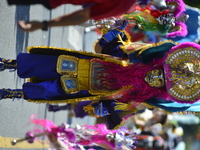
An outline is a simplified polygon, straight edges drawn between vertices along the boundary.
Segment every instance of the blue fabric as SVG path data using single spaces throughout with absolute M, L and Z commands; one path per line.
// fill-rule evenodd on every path
M 114 40 L 114 39 L 118 37 L 116 36 L 122 32 L 120 31 L 119 31 L 116 29 L 112 30 L 111 30 L 102 36 L 103 37 L 108 41 L 110 42 Z M 124 30 L 128 23 L 127 21 L 123 21 L 123 24 L 119 27 L 117 28 L 120 30 Z M 100 39 L 99 44 L 101 47 L 104 47 L 106 42 L 102 39 Z M 103 43 L 101 42 L 104 41 Z
M 192 104 L 188 104 L 178 103 L 176 102 L 163 99 L 151 98 L 151 99 L 144 101 L 147 103 L 152 105 L 163 109 L 170 112 L 176 112 L 185 111 L 200 112 L 200 101 L 198 101 Z
M 137 57 L 138 53 L 139 52 L 135 52 L 131 53 L 129 56 L 128 54 L 129 60 L 129 62 L 134 63 L 136 63 L 143 62 L 141 58 L 142 57 Z
M 60 83 L 60 79 L 55 79 L 57 80 L 52 80 L 46 81 L 39 83 L 34 83 L 28 82 L 23 84 L 23 86 L 22 90 L 24 91 L 25 99 L 42 100 L 40 99 L 49 100 L 58 100 L 76 98 L 89 96 L 91 95 L 87 92 L 89 91 L 79 91 L 78 93 L 72 94 L 66 94 L 63 89 Z
M 19 77 L 23 78 L 36 77 L 41 79 L 45 79 L 48 81 L 46 81 L 39 83 L 32 83 L 28 82 L 23 84 L 23 86 L 22 90 L 24 91 L 25 99 L 30 99 L 41 100 L 39 99 L 51 100 L 75 98 L 90 96 L 90 94 L 86 91 L 81 91 L 77 93 L 73 94 L 66 94 L 63 89 L 61 85 L 60 80 L 61 75 L 57 73 L 56 68 L 56 67 L 58 56 L 49 55 L 31 54 L 24 53 L 20 53 L 17 58 L 17 64 L 18 62 L 17 71 Z M 55 79 L 53 80 L 49 80 L 50 79 Z
M 98 103 L 98 104 L 94 109 L 94 114 L 95 114 L 102 117 L 105 116 L 109 115 L 109 110 L 107 106 L 106 106 L 101 102 L 102 103 Z
M 109 51 L 109 55 L 113 55 L 112 56 L 124 58 L 126 56 L 122 50 L 120 49 L 120 45 L 116 47 Z
M 18 65 L 17 68 L 17 73 L 20 78 L 24 78 L 35 77 L 42 79 L 50 79 L 59 78 L 61 75 L 57 73 L 56 68 L 56 67 L 58 56 L 48 55 L 32 54 L 24 53 L 20 53 L 17 57 L 17 61 Z
M 116 30 L 111 30 L 107 32 L 107 33 L 102 36 L 102 37 L 104 37 L 99 40 L 99 44 L 102 48 L 103 49 L 102 51 L 103 54 L 107 54 L 117 57 L 122 57 L 122 58 L 126 57 L 126 53 L 125 55 L 124 52 L 119 48 L 122 44 L 123 43 L 118 43 L 119 40 L 117 36 L 120 34 L 122 36 L 126 36 L 122 32 L 115 29 Z M 123 21 L 122 25 L 119 27 L 117 28 L 120 30 L 124 30 L 128 23 L 127 21 Z M 105 47 L 106 50 L 104 50 Z

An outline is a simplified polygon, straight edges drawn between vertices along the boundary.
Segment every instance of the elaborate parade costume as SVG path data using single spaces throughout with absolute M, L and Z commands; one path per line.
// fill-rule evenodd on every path
M 111 30 L 102 36 L 102 38 L 97 41 L 94 46 L 95 51 L 121 58 L 122 59 L 129 59 L 129 61 L 135 63 L 142 62 L 146 64 L 147 62 L 151 61 L 156 57 L 160 58 L 164 56 L 166 52 L 172 49 L 176 55 L 180 60 L 184 62 L 183 58 L 185 59 L 185 62 L 188 62 L 190 58 L 186 58 L 193 53 L 192 46 L 198 49 L 199 45 L 192 43 L 186 42 L 188 43 L 183 43 L 178 46 L 174 46 L 178 43 L 171 42 L 173 41 L 168 41 L 157 43 L 152 44 L 138 43 L 137 42 L 133 43 L 131 42 L 130 37 L 124 30 L 128 22 L 124 21 L 122 25 L 115 30 Z M 179 103 L 175 97 L 162 98 L 157 95 L 150 98 L 144 101 L 145 106 L 149 108 L 161 108 L 169 112 L 190 113 L 200 112 L 199 106 L 199 102 L 191 103 L 193 104 L 187 103 Z M 104 116 L 106 114 L 110 114 L 107 120 L 107 124 L 110 129 L 115 127 L 123 121 L 119 116 L 118 112 L 121 110 L 126 111 L 130 110 L 131 104 L 127 105 L 123 104 L 119 110 L 115 101 L 101 101 L 102 104 L 104 105 L 100 107 L 105 109 L 103 110 L 108 110 L 107 113 L 103 114 L 98 111 L 100 105 L 93 104 L 85 110 L 91 109 L 94 112 L 100 116 Z M 187 96 L 182 93 L 186 93 L 181 86 L 176 83 L 178 87 L 182 89 L 177 89 L 172 93 L 175 93 L 176 97 L 184 97 L 188 99 L 193 96 L 194 93 L 190 95 L 190 90 Z M 185 51 L 181 48 L 183 48 L 192 50 L 190 51 Z M 181 82 L 185 82 L 184 76 Z M 192 81 L 193 79 L 189 80 L 188 79 L 188 83 Z M 172 75 L 162 75 L 168 77 Z M 183 56 L 178 55 L 183 53 Z M 198 93 L 196 89 L 195 94 Z M 189 90 L 186 86 L 185 89 Z M 136 109 L 133 113 L 137 112 Z M 186 48 L 187 46 L 192 48 Z M 179 48 L 182 49 L 183 50 L 179 50 Z M 176 53 L 176 49 L 177 51 L 179 53 Z M 189 53 L 185 55 L 184 53 Z M 168 72 L 173 72 L 172 70 Z M 168 60 L 170 59 L 172 58 L 168 58 Z M 177 62 L 177 66 L 179 66 L 178 64 Z M 197 60 L 199 59 L 195 58 Z M 184 52 L 179 52 L 182 51 Z M 195 88 L 197 87 L 192 87 Z
M 85 111 L 94 116 L 96 115 L 101 116 L 109 115 L 110 117 L 117 116 L 116 112 L 121 111 L 128 111 L 137 112 L 136 106 L 144 102 L 151 105 L 148 107 L 160 107 L 172 112 L 181 111 L 198 111 L 195 107 L 191 109 L 193 105 L 189 103 L 193 103 L 198 100 L 198 60 L 199 45 L 192 43 L 183 43 L 176 46 L 177 43 L 170 41 L 150 44 L 140 43 L 131 43 L 129 37 L 123 31 L 127 24 L 124 20 L 123 25 L 114 30 L 110 31 L 102 37 L 96 45 L 99 45 L 105 55 L 83 52 L 79 52 L 68 49 L 48 47 L 32 47 L 28 49 L 31 54 L 18 54 L 17 61 L 1 59 L 1 70 L 8 69 L 17 69 L 19 77 L 24 78 L 31 78 L 30 82 L 24 84 L 22 90 L 9 90 L 5 89 L 1 90 L 1 99 L 6 98 L 19 98 L 23 97 L 29 101 L 39 103 L 73 103 L 85 101 L 93 101 L 90 106 L 85 107 Z M 123 120 L 119 117 L 116 119 L 110 119 L 112 125 L 108 128 L 113 128 Z M 174 67 L 172 63 L 175 60 L 179 60 Z M 178 104 L 179 108 L 174 107 L 174 104 Z M 168 108 L 170 102 L 172 109 Z M 112 55 L 118 58 L 112 57 L 107 55 Z M 189 75 L 191 74 L 196 76 L 194 77 Z M 188 103 L 186 109 L 185 103 Z M 171 55 L 177 56 L 173 58 Z
M 91 101 L 93 102 L 84 109 L 91 115 L 106 116 L 106 115 L 113 116 L 119 111 L 126 111 L 137 112 L 136 106 L 142 103 L 150 103 L 152 108 L 153 106 L 165 108 L 166 101 L 181 105 L 179 111 L 185 111 L 184 107 L 185 103 L 191 107 L 199 98 L 198 67 L 199 45 L 192 43 L 184 43 L 177 45 L 172 41 L 168 41 L 150 44 L 140 43 L 131 43 L 128 37 L 122 31 L 128 22 L 124 21 L 123 25 L 103 36 L 99 41 L 99 45 L 103 48 L 102 53 L 120 57 L 116 58 L 110 56 L 90 53 L 86 52 L 78 52 L 68 49 L 48 47 L 33 47 L 29 48 L 30 54 L 19 54 L 17 58 L 17 62 L 11 61 L 14 65 L 17 64 L 17 69 L 19 77 L 24 78 L 31 78 L 30 82 L 25 83 L 22 90 L 11 90 L 5 89 L 1 90 L 1 99 L 6 98 L 20 98 L 22 97 L 31 102 L 42 103 L 72 103 L 86 101 Z M 13 68 L 7 65 L 10 61 L 2 59 L 1 64 L 1 70 Z M 118 116 L 116 123 L 113 119 L 113 124 L 110 128 L 114 127 L 122 121 Z M 160 100 L 165 103 L 164 105 L 160 104 Z M 177 110 L 174 107 L 173 112 Z M 167 109 L 171 111 L 173 109 Z
M 130 61 L 117 59 L 107 56 L 85 52 L 78 52 L 70 50 L 55 48 L 35 47 L 29 48 L 30 54 L 20 53 L 17 58 L 17 69 L 19 77 L 23 78 L 35 77 L 41 80 L 35 80 L 31 78 L 31 82 L 28 82 L 23 85 L 23 94 L 25 99 L 38 103 L 46 102 L 49 103 L 71 103 L 85 101 L 90 101 L 99 102 L 95 100 L 116 100 L 119 102 L 129 104 L 130 110 L 135 108 L 139 104 L 153 97 L 172 100 L 181 103 L 193 103 L 199 100 L 198 79 L 198 69 L 199 45 L 192 43 L 183 43 L 176 46 L 172 41 L 160 42 L 162 43 L 152 44 L 133 43 L 126 48 L 126 54 Z M 1 91 L 1 98 L 6 98 L 11 92 L 5 89 Z M 6 68 L 6 61 L 2 59 L 2 67 Z M 32 83 L 36 81 L 40 81 L 40 83 Z M 45 53 L 52 54 L 56 55 L 46 55 Z M 38 52 L 44 54 L 33 54 Z
M 30 50 L 31 54 L 27 54 L 23 53 L 19 54 L 17 58 L 17 72 L 19 77 L 23 78 L 27 78 L 34 77 L 44 80 L 49 80 L 42 82 L 38 83 L 34 83 L 28 82 L 23 85 L 24 99 L 31 99 L 36 102 L 62 103 L 71 103 L 83 101 L 94 100 L 99 100 L 103 98 L 110 99 L 114 98 L 109 96 L 121 94 L 131 91 L 135 92 L 134 95 L 138 96 L 136 101 L 141 102 L 147 98 L 141 99 L 141 94 L 132 87 L 142 83 L 142 81 L 145 86 L 149 86 L 143 78 L 139 84 L 138 79 L 133 81 L 122 78 L 118 76 L 124 71 L 130 71 L 134 68 L 141 68 L 140 65 L 143 64 L 138 64 L 139 66 L 132 64 L 129 66 L 127 61 L 123 60 L 114 59 L 111 57 L 90 53 L 85 52 L 67 51 L 67 49 L 52 48 L 52 52 L 58 52 L 60 56 L 50 55 L 32 54 L 36 51 L 42 52 L 42 50 L 47 53 L 51 53 L 51 48 L 32 47 Z M 128 93 L 119 101 L 123 102 L 128 102 L 130 98 Z M 60 55 L 65 52 L 71 55 Z M 111 71 L 117 73 L 111 76 Z M 155 90 L 154 94 L 161 90 Z M 147 70 L 143 73 L 144 77 Z M 153 67 L 146 65 L 151 69 Z M 151 88 L 147 90 L 155 89 L 150 87 Z M 4 92 L 8 92 L 6 89 Z M 114 67 L 117 69 L 115 71 Z

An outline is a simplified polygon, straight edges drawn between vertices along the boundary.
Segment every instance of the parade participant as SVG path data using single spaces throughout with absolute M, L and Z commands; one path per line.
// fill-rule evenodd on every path
M 42 46 L 31 47 L 28 49 L 30 53 L 21 53 L 18 55 L 16 60 L 8 60 L 1 58 L 1 70 L 10 69 L 17 69 L 18 76 L 22 78 L 31 78 L 29 82 L 23 84 L 22 90 L 16 90 L 4 89 L 0 90 L 1 95 L 1 99 L 8 98 L 23 98 L 30 102 L 43 103 L 71 103 L 85 101 L 93 101 L 93 105 L 98 105 L 98 99 L 106 102 L 110 100 L 118 101 L 121 104 L 115 103 L 117 108 L 121 108 L 129 110 L 135 109 L 140 104 L 151 98 L 170 100 L 180 103 L 193 103 L 199 100 L 199 92 L 198 88 L 199 84 L 198 79 L 198 69 L 199 45 L 192 42 L 177 44 L 171 41 L 162 42 L 153 44 L 132 43 L 126 50 L 127 60 L 123 60 L 106 55 L 74 51 L 70 49 L 47 47 Z M 127 105 L 126 109 L 123 107 Z M 34 78 L 40 78 L 37 80 Z
M 128 149 L 131 150 L 135 148 L 134 144 L 136 143 L 137 138 L 135 133 L 130 133 L 126 127 L 122 127 L 117 130 L 108 130 L 106 126 L 104 124 L 92 125 L 87 125 L 81 126 L 77 125 L 76 127 L 69 127 L 71 126 L 67 124 L 63 124 L 60 126 L 56 126 L 52 121 L 44 119 L 34 119 L 32 116 L 31 121 L 31 122 L 35 124 L 34 130 L 26 133 L 26 137 L 23 139 L 13 140 L 11 145 L 15 145 L 19 142 L 27 140 L 29 143 L 33 143 L 36 139 L 37 137 L 42 136 L 48 136 L 49 140 L 50 141 L 52 146 L 57 150 L 63 149 L 64 150 L 69 150 L 67 149 L 74 150 L 80 149 L 84 150 L 83 146 L 92 145 L 96 144 L 108 150 L 121 150 L 124 148 L 123 147 Z M 38 127 L 39 125 L 45 128 L 41 131 Z
M 30 32 L 39 29 L 47 30 L 48 27 L 62 26 L 77 25 L 85 22 L 90 19 L 94 19 L 97 20 L 115 16 L 119 16 L 129 11 L 135 5 L 137 1 L 135 0 L 126 0 L 126 2 L 119 0 L 114 0 L 116 1 L 111 0 L 107 0 L 106 2 L 103 0 L 72 0 L 74 1 L 66 0 L 17 0 L 19 1 L 13 0 L 7 0 L 9 5 L 24 5 L 39 4 L 43 4 L 46 8 L 51 9 L 55 8 L 63 4 L 83 5 L 83 9 L 70 14 L 66 14 L 62 16 L 46 21 L 41 22 L 39 21 L 28 21 L 30 22 L 20 21 L 18 22 L 19 26 L 22 30 L 23 31 Z
M 127 23 L 125 20 L 124 22 L 120 28 L 122 30 L 114 29 L 116 30 L 111 30 L 104 34 L 101 39 L 100 39 L 95 43 L 94 47 L 95 52 L 100 53 L 106 54 L 121 58 L 122 59 L 128 59 L 132 60 L 132 58 L 134 58 L 133 62 L 144 62 L 148 57 L 144 58 L 146 59 L 141 59 L 141 55 L 137 56 L 139 57 L 134 57 L 138 54 L 133 52 L 139 50 L 144 49 L 143 53 L 149 46 L 150 48 L 152 44 L 139 43 L 138 42 L 132 43 L 130 37 L 123 29 L 126 27 Z M 153 97 L 149 99 L 142 103 L 143 107 L 139 109 L 151 108 L 149 109 L 156 108 L 161 108 L 169 113 L 192 113 L 199 112 L 199 101 L 192 104 L 180 103 L 174 101 L 170 99 L 168 99 L 168 100 L 156 97 Z M 116 112 L 116 110 L 111 108 L 115 106 L 115 102 L 110 101 L 105 103 L 103 100 L 102 102 L 105 106 L 106 104 L 107 109 L 109 108 L 110 115 L 99 118 L 97 118 L 97 123 L 103 123 L 107 122 L 107 124 L 110 129 L 114 128 L 118 125 L 123 122 L 123 118 L 127 115 L 136 113 L 138 111 L 133 112 L 129 111 L 128 112 L 125 106 L 124 108 L 125 112 Z M 162 54 L 162 47 L 161 47 L 157 49 L 158 50 L 152 48 L 152 54 L 147 52 L 146 54 L 148 55 L 150 54 L 153 58 L 153 53 L 157 51 L 158 53 Z M 157 42 L 156 45 L 160 45 Z M 138 47 L 135 50 L 134 47 Z M 94 109 L 97 106 L 93 106 Z

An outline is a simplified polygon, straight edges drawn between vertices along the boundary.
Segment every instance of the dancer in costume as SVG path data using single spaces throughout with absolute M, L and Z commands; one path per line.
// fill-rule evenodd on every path
M 26 137 L 23 139 L 15 140 L 15 138 L 12 142 L 12 146 L 18 143 L 19 142 L 27 140 L 29 143 L 33 143 L 36 138 L 40 136 L 48 136 L 52 146 L 57 150 L 66 150 L 70 149 L 71 150 L 75 150 L 79 149 L 84 150 L 83 146 L 96 144 L 104 148 L 112 150 L 121 150 L 124 148 L 131 150 L 135 148 L 135 144 L 137 140 L 136 134 L 134 133 L 130 133 L 127 128 L 123 127 L 119 128 L 118 130 L 114 130 L 112 131 L 107 129 L 107 128 L 104 124 L 94 125 L 90 125 L 78 126 L 78 125 L 74 128 L 67 124 L 62 124 L 61 126 L 57 126 L 51 121 L 43 119 L 34 119 L 32 116 L 31 121 L 31 122 L 35 124 L 35 127 L 33 131 L 31 131 L 27 132 Z M 40 130 L 37 126 L 40 126 L 44 127 L 44 130 Z
M 165 50 L 161 47 L 157 49 L 153 47 L 150 51 L 145 54 L 146 55 L 145 59 L 141 59 L 141 56 L 135 57 L 138 54 L 135 51 L 142 49 L 144 50 L 149 47 L 153 44 L 137 43 L 132 43 L 130 39 L 130 36 L 127 36 L 127 33 L 123 30 L 126 26 L 127 22 L 123 22 L 125 23 L 120 27 L 121 31 L 117 30 L 112 30 L 102 36 L 103 37 L 97 41 L 99 42 L 96 42 L 94 47 L 96 52 L 107 54 L 118 57 L 124 59 L 135 58 L 133 62 L 144 62 L 147 57 L 148 60 L 148 55 L 149 55 L 153 57 L 154 52 L 156 54 L 162 55 L 162 54 Z M 168 100 L 156 97 L 152 97 L 144 102 L 144 105 L 143 110 L 146 106 L 146 108 L 161 108 L 167 111 L 172 113 L 177 112 L 185 113 L 189 112 L 191 113 L 198 112 L 200 111 L 199 106 L 199 101 L 195 103 L 191 104 L 186 104 L 178 103 L 169 99 Z M 97 119 L 98 123 L 105 122 L 109 123 L 108 124 L 111 128 L 123 121 L 123 117 L 128 114 L 131 114 L 131 112 L 124 113 L 124 116 L 122 112 L 117 112 L 116 114 L 116 110 L 112 109 L 112 106 L 114 106 L 111 101 L 106 103 L 107 108 L 109 108 L 109 112 L 112 112 L 110 116 Z M 139 48 L 134 49 L 134 48 L 137 44 Z M 129 51 L 131 51 L 134 53 L 129 53 Z M 124 107 L 124 111 L 125 109 L 127 107 Z
M 124 52 L 128 59 L 120 59 L 105 55 L 86 52 L 80 52 L 62 48 L 44 47 L 32 47 L 28 49 L 30 53 L 21 53 L 18 55 L 16 60 L 8 60 L 1 58 L 1 70 L 10 69 L 17 69 L 18 76 L 22 78 L 31 78 L 30 82 L 24 83 L 21 90 L 0 89 L 1 99 L 8 98 L 23 98 L 30 102 L 43 103 L 71 103 L 85 101 L 93 101 L 93 105 L 101 106 L 99 100 L 105 100 L 105 103 L 111 100 L 116 101 L 116 108 L 122 107 L 126 110 L 133 110 L 142 103 L 154 97 L 160 99 L 171 100 L 180 103 L 193 103 L 199 101 L 199 68 L 198 63 L 200 45 L 191 42 L 178 44 L 171 41 L 162 42 L 153 44 L 131 43 Z M 122 104 L 128 104 L 126 109 Z
M 95 42 L 95 50 L 96 52 L 110 55 L 117 57 L 121 59 L 129 59 L 136 63 L 139 62 L 145 63 L 145 59 L 149 59 L 148 56 L 149 54 L 152 58 L 154 58 L 154 54 L 162 56 L 163 54 L 176 44 L 172 42 L 168 41 L 163 43 L 162 42 L 155 44 L 157 45 L 152 44 L 138 43 L 132 43 L 129 36 L 124 30 L 129 22 L 125 21 L 124 21 L 122 25 L 116 29 L 115 30 L 111 30 L 107 33 L 103 35 L 101 39 L 100 38 L 96 44 Z M 120 110 L 113 109 L 116 105 L 116 101 L 101 101 L 102 105 L 100 107 L 96 104 L 92 104 L 92 106 L 86 108 L 87 111 L 88 109 L 92 110 L 93 111 L 88 111 L 92 116 L 103 116 L 103 115 L 99 110 L 103 109 L 108 111 L 104 115 L 108 114 L 111 114 L 107 117 L 99 118 L 97 119 L 99 123 L 106 122 L 109 128 L 112 129 L 116 127 L 124 120 L 122 118 L 127 115 L 133 113 L 132 111 L 127 111 L 129 110 L 125 107 Z M 182 104 L 168 99 L 168 100 L 160 98 L 156 96 L 146 100 L 145 100 L 143 109 L 146 107 L 147 108 L 161 108 L 169 112 L 198 112 L 200 111 L 199 106 L 199 102 L 198 102 L 191 104 Z M 136 56 L 138 55 L 137 54 L 141 49 L 142 51 L 141 55 Z M 63 109 L 58 107 L 57 107 L 57 109 Z M 77 105 L 84 105 L 82 104 L 81 103 Z M 85 103 L 90 103 L 88 102 L 83 102 Z M 94 115 L 94 110 L 96 110 Z M 119 111 L 123 110 L 123 112 Z M 102 109 L 96 109 L 98 108 Z M 79 111 L 81 111 L 80 108 Z M 162 43 L 161 45 L 159 44 Z M 144 51 L 147 50 L 146 52 Z

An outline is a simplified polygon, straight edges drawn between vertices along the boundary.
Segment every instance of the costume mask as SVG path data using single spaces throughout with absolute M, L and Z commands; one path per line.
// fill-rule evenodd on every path
M 172 26 L 175 26 L 174 21 L 175 23 L 175 17 L 174 19 L 173 14 L 165 14 L 167 15 L 162 15 L 159 17 L 155 19 L 160 23 L 158 24 L 164 25 L 168 24 Z
M 165 76 L 166 88 L 171 97 L 169 98 L 171 99 L 179 102 L 186 103 L 191 103 L 196 101 L 200 99 L 200 61 L 199 63 L 200 57 L 200 48 L 197 44 L 187 42 L 189 43 L 184 43 L 184 45 L 180 45 L 176 46 L 173 50 L 168 53 L 166 59 L 165 58 L 164 68 Z
M 147 82 L 149 86 L 154 87 L 163 87 L 165 84 L 163 75 L 163 71 L 159 69 L 160 70 L 156 69 L 154 70 L 152 70 L 148 72 L 147 73 L 145 77 L 145 81 Z

